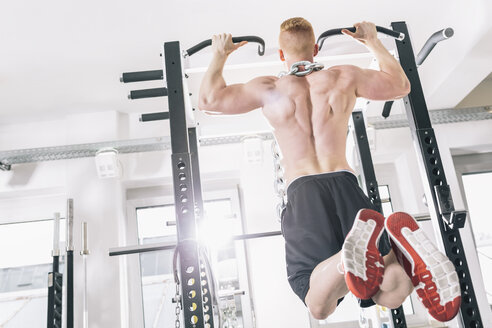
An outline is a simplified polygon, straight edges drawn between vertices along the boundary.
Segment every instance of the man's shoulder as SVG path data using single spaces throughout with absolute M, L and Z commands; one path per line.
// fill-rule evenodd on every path
M 249 82 L 254 88 L 257 88 L 266 90 L 270 90 L 276 87 L 276 82 L 277 82 L 279 78 L 275 76 L 260 76 L 253 79 Z
M 277 82 L 279 79 L 278 77 L 274 76 L 259 76 L 252 80 L 258 83 L 266 84 L 273 83 Z
M 327 69 L 326 70 L 326 71 L 333 72 L 346 75 L 354 75 L 359 73 L 361 69 L 360 67 L 353 65 L 335 65 L 337 66 L 332 66 Z
M 353 65 L 336 65 L 338 66 L 333 66 L 325 70 L 331 74 L 333 74 L 335 79 L 338 81 L 345 81 L 348 83 L 353 83 L 361 77 L 362 70 L 360 67 Z

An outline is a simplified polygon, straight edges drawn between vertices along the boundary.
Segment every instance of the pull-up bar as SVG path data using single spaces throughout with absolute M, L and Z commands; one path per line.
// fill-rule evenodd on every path
M 321 50 L 325 39 L 326 39 L 331 36 L 343 34 L 341 30 L 347 30 L 351 32 L 355 32 L 357 28 L 353 27 L 349 27 L 345 28 L 341 28 L 331 29 L 324 32 L 318 37 L 318 39 L 317 43 L 319 47 L 319 50 Z M 402 41 L 405 37 L 404 33 L 399 32 L 386 28 L 380 26 L 376 26 L 376 28 L 377 32 L 390 36 L 398 40 L 398 41 Z
M 156 80 L 163 80 L 163 70 L 151 70 L 149 71 L 143 71 L 123 73 L 120 78 L 120 82 L 127 83 L 147 81 Z M 265 41 L 261 38 L 257 36 L 242 36 L 238 37 L 233 37 L 232 42 L 236 43 L 244 41 L 258 43 L 258 55 L 263 56 L 265 52 Z M 190 56 L 204 49 L 212 44 L 212 39 L 207 39 L 184 51 L 183 54 L 184 57 Z
M 233 37 L 232 40 L 233 43 L 238 43 L 244 41 L 259 43 L 258 48 L 258 54 L 259 56 L 263 56 L 265 51 L 265 43 L 263 39 L 257 36 L 242 36 L 240 37 Z M 209 39 L 203 41 L 196 45 L 188 49 L 183 53 L 184 57 L 189 56 L 190 56 L 207 47 L 211 45 L 213 40 Z

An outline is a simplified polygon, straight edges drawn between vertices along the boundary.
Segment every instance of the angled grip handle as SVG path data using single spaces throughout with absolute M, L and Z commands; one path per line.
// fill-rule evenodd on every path
M 331 29 L 322 33 L 318 38 L 317 45 L 318 43 L 319 47 L 320 51 L 322 47 L 325 39 L 331 36 L 336 35 L 343 34 L 341 31 L 345 29 L 350 31 L 351 32 L 355 32 L 357 28 L 353 27 L 348 27 L 346 28 L 341 28 Z M 376 26 L 376 28 L 377 32 L 390 36 L 398 40 L 398 41 L 402 41 L 405 37 L 405 34 L 403 33 L 386 28 L 380 26 Z
M 239 37 L 233 37 L 232 40 L 233 43 L 238 43 L 244 41 L 258 43 L 258 54 L 263 57 L 265 50 L 265 41 L 261 38 L 257 36 L 241 36 Z M 209 39 L 203 41 L 192 47 L 186 50 L 185 55 L 191 56 L 192 55 L 211 45 L 213 40 Z

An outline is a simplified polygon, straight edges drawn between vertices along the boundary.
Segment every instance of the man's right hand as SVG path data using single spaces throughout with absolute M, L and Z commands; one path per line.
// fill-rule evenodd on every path
M 227 56 L 234 51 L 247 43 L 247 41 L 243 41 L 239 43 L 236 44 L 232 42 L 232 36 L 233 35 L 224 33 L 217 35 L 213 35 L 212 40 L 212 51 L 216 54 L 223 56 Z
M 352 37 L 358 41 L 364 44 L 367 44 L 374 41 L 375 40 L 377 40 L 377 32 L 375 24 L 368 22 L 362 21 L 364 22 L 353 24 L 356 29 L 355 33 L 351 32 L 346 29 L 342 29 L 342 33 L 348 35 Z

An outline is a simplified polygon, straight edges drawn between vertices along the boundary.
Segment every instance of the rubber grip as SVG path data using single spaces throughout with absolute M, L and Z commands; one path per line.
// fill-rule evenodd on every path
M 336 35 L 343 34 L 341 31 L 345 29 L 353 33 L 356 31 L 356 27 L 348 27 L 346 28 L 338 28 L 329 30 L 322 33 L 318 38 L 317 45 L 318 43 L 319 47 L 320 51 L 322 47 L 325 39 L 331 36 Z M 405 38 L 405 34 L 402 33 L 397 31 L 379 26 L 376 26 L 376 28 L 377 32 L 390 36 L 400 41 L 401 41 Z
M 265 50 L 265 42 L 262 38 L 255 36 L 241 36 L 239 37 L 232 37 L 232 42 L 234 43 L 238 43 L 244 41 L 259 43 L 258 48 L 258 54 L 263 57 Z M 213 40 L 209 39 L 203 41 L 192 47 L 186 50 L 186 55 L 190 56 L 207 47 L 211 45 Z

